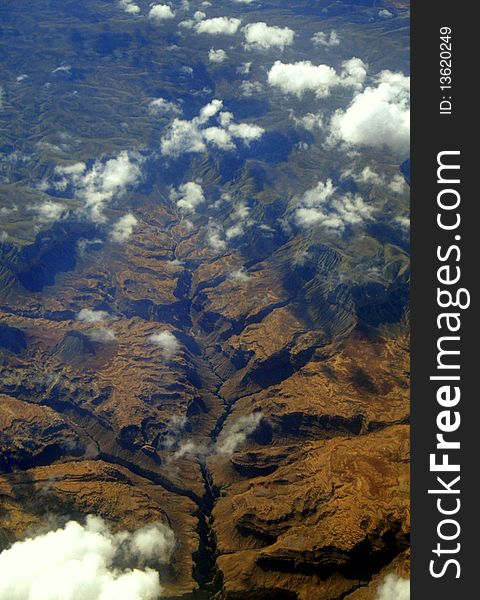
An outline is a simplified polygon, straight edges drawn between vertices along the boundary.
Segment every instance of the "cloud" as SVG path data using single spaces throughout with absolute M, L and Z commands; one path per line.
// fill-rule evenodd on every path
M 392 179 L 388 185 L 388 189 L 394 193 L 401 194 L 406 190 L 407 186 L 407 185 L 404 178 L 401 174 L 396 174 Z
M 241 75 L 248 75 L 250 72 L 252 64 L 252 62 L 244 62 L 236 69 L 237 73 Z
M 180 344 L 178 340 L 175 335 L 168 331 L 161 331 L 163 332 L 156 333 L 149 336 L 148 340 L 158 346 L 161 350 L 163 356 L 166 360 L 170 360 L 178 351 L 180 348 Z
M 186 456 L 192 456 L 203 461 L 208 457 L 219 456 L 228 456 L 234 453 L 258 427 L 263 418 L 262 412 L 257 412 L 242 416 L 230 426 L 222 431 L 219 440 L 208 445 L 202 444 L 198 444 L 190 440 L 182 441 L 178 436 L 175 440 L 175 443 L 178 447 L 173 457 L 174 459 L 182 458 Z M 184 429 L 184 424 L 183 428 L 180 432 L 180 437 Z
M 393 17 L 394 16 L 393 13 L 386 9 L 383 9 L 378 12 L 378 16 L 382 18 L 388 19 Z
M 250 276 L 244 267 L 241 267 L 241 268 L 231 272 L 228 278 L 233 281 L 236 281 L 244 283 L 250 280 Z
M 214 221 L 211 218 L 206 229 L 206 240 L 208 244 L 213 250 L 221 252 L 226 249 L 226 242 L 223 238 L 224 234 L 222 229 L 219 224 Z
M 378 588 L 375 600 L 410 600 L 410 581 L 392 574 L 388 574 L 385 578 L 383 583 Z
M 152 6 L 148 14 L 149 19 L 153 21 L 158 23 L 165 20 L 171 19 L 175 17 L 175 13 L 170 6 L 161 4 L 156 5 Z
M 240 87 L 240 91 L 243 96 L 247 97 L 251 97 L 257 94 L 264 93 L 264 86 L 260 82 L 256 81 L 243 81 Z
M 47 223 L 60 220 L 67 213 L 68 209 L 63 205 L 57 201 L 52 201 L 48 200 L 40 204 L 34 205 L 30 208 L 37 214 L 38 220 L 42 223 Z
M 384 188 L 393 193 L 397 194 L 401 194 L 405 192 L 407 188 L 406 182 L 401 174 L 397 173 L 389 180 L 387 175 L 381 174 L 374 170 L 371 166 L 367 165 L 360 172 L 356 172 L 352 169 L 347 169 L 342 172 L 342 179 L 348 178 L 353 179 L 356 183 L 366 185 L 371 185 Z
M 319 112 L 320 113 L 308 113 L 299 117 L 296 116 L 293 111 L 290 111 L 290 117 L 294 122 L 297 127 L 302 127 L 309 131 L 313 131 L 316 129 L 323 129 L 323 114 Z
M 101 327 L 88 332 L 88 337 L 93 341 L 101 343 L 110 343 L 116 339 L 116 335 L 114 331 L 109 328 Z
M 200 34 L 221 35 L 234 35 L 237 31 L 240 25 L 241 19 L 222 16 L 223 17 L 218 17 L 202 20 L 195 25 L 195 31 Z
M 333 67 L 323 64 L 316 66 L 310 61 L 303 61 L 287 64 L 277 60 L 271 68 L 268 74 L 268 81 L 271 86 L 279 88 L 283 93 L 295 95 L 300 98 L 307 92 L 312 92 L 319 98 L 327 97 L 333 87 L 340 86 L 360 89 L 367 75 L 366 65 L 359 59 L 354 57 L 342 63 L 342 70 L 339 75 Z
M 119 6 L 126 12 L 130 14 L 136 14 L 140 13 L 140 7 L 131 0 L 119 0 Z
M 128 240 L 132 234 L 134 228 L 138 223 L 137 219 L 132 213 L 128 213 L 120 218 L 113 226 L 110 233 L 110 237 L 113 241 L 118 243 L 122 243 Z
M 395 153 L 401 156 L 408 154 L 410 137 L 410 78 L 405 76 L 401 73 L 394 73 L 390 71 L 383 71 L 376 79 L 376 87 L 369 86 L 362 92 L 355 95 L 349 107 L 345 110 L 339 110 L 334 113 L 331 122 L 331 140 L 341 142 L 347 146 L 359 146 L 363 145 L 375 147 L 387 146 Z
M 169 562 L 173 551 L 175 542 L 172 530 L 162 524 L 154 524 L 131 533 L 126 531 L 112 533 L 102 519 L 89 515 L 84 526 L 72 520 L 62 528 L 17 542 L 0 554 L 0 599 L 5 600 L 23 600 L 36 598 L 44 600 L 56 600 L 63 597 L 73 600 L 156 600 L 162 592 L 158 572 L 150 567 L 143 567 L 147 563 Z M 132 569 L 115 567 L 121 561 L 138 566 Z
M 87 308 L 82 308 L 78 313 L 76 317 L 77 321 L 88 323 L 99 323 L 104 321 L 110 318 L 110 314 L 108 312 L 100 310 L 95 310 Z
M 295 32 L 288 27 L 282 28 L 275 26 L 269 26 L 264 22 L 248 23 L 243 29 L 245 39 L 245 48 L 248 50 L 267 50 L 271 48 L 278 48 L 282 50 L 287 46 L 291 46 L 294 42 Z
M 98 160 L 88 169 L 85 163 L 77 163 L 67 166 L 56 166 L 55 171 L 57 178 L 53 186 L 60 191 L 64 191 L 70 184 L 73 189 L 74 196 L 84 202 L 84 211 L 92 221 L 102 223 L 106 221 L 104 210 L 113 199 L 123 196 L 129 187 L 138 183 L 141 177 L 141 170 L 139 166 L 142 158 L 138 155 L 123 150 L 116 157 L 103 162 Z
M 305 227 L 317 225 L 332 232 L 342 233 L 348 225 L 360 224 L 371 219 L 375 209 L 364 202 L 363 198 L 358 194 L 347 193 L 339 194 L 329 178 L 326 182 L 319 181 L 316 187 L 309 190 L 303 194 L 295 211 L 295 219 L 298 225 Z
M 232 113 L 222 111 L 223 104 L 221 100 L 215 99 L 202 108 L 198 116 L 189 121 L 177 118 L 172 123 L 161 141 L 161 151 L 163 155 L 177 157 L 185 153 L 204 153 L 209 145 L 224 150 L 233 150 L 236 145 L 234 141 L 238 140 L 247 144 L 263 135 L 264 130 L 260 126 L 244 123 L 238 124 L 234 122 Z M 215 123 L 211 122 L 215 117 Z
M 198 184 L 192 181 L 193 182 L 188 182 L 179 186 L 178 190 L 172 189 L 170 193 L 170 199 L 175 202 L 178 208 L 185 213 L 194 213 L 199 205 L 205 201 L 205 197 L 201 185 Z
M 222 49 L 217 49 L 211 48 L 208 57 L 211 62 L 219 63 L 223 62 L 227 59 L 227 55 L 225 51 Z
M 249 218 L 250 212 L 250 208 L 243 202 L 238 204 L 229 216 L 230 221 L 230 225 L 225 232 L 225 237 L 229 240 L 243 235 L 246 227 L 251 225 L 253 221 Z
M 410 228 L 410 218 L 406 216 L 399 216 L 394 219 L 394 220 L 404 231 L 408 231 Z
M 336 32 L 333 29 L 328 36 L 325 32 L 318 32 L 313 35 L 311 39 L 315 47 L 334 47 L 340 45 L 340 40 Z
M 174 115 L 181 114 L 181 109 L 174 103 L 167 100 L 163 98 L 158 98 L 153 100 L 149 104 L 149 110 L 150 114 L 155 115 Z
M 245 415 L 241 417 L 230 427 L 223 432 L 222 433 L 220 441 L 217 441 L 215 449 L 216 454 L 221 455 L 231 455 L 240 445 L 244 443 L 248 436 L 252 434 L 258 427 L 263 417 L 262 412 L 256 412 L 249 415 Z

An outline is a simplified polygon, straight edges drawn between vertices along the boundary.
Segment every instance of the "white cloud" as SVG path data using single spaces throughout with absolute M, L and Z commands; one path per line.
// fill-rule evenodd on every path
M 155 524 L 131 533 L 124 531 L 113 534 L 102 519 L 88 515 L 85 526 L 71 520 L 63 528 L 17 542 L 0 554 L 0 599 L 5 600 L 56 600 L 60 599 L 80 600 L 157 600 L 162 591 L 157 570 L 143 566 L 150 561 L 159 562 L 169 562 L 174 546 L 174 533 L 163 524 Z M 130 564 L 137 564 L 135 569 L 120 569 L 113 566 L 119 556 L 125 556 Z
M 156 5 L 152 6 L 148 14 L 149 19 L 153 20 L 153 21 L 158 23 L 165 20 L 171 19 L 175 17 L 175 13 L 170 6 L 161 4 Z
M 116 339 L 116 335 L 114 331 L 110 328 L 101 327 L 88 332 L 88 337 L 92 340 L 96 342 L 103 343 L 110 343 Z
M 119 6 L 126 12 L 130 14 L 136 14 L 140 13 L 140 7 L 131 0 L 119 0 Z
M 330 93 L 332 87 L 339 86 L 361 88 L 367 73 L 366 65 L 359 59 L 354 57 L 342 63 L 342 70 L 339 75 L 331 66 L 323 64 L 317 66 L 310 61 L 303 61 L 287 64 L 277 60 L 268 73 L 268 81 L 271 86 L 279 88 L 282 92 L 300 97 L 307 92 L 313 92 L 318 98 L 327 97 Z
M 239 140 L 247 144 L 263 135 L 264 130 L 260 126 L 244 123 L 238 124 L 234 122 L 232 113 L 221 111 L 223 104 L 221 100 L 215 99 L 202 108 L 198 117 L 194 117 L 191 121 L 175 118 L 161 142 L 161 150 L 163 155 L 177 157 L 184 153 L 204 153 L 209 145 L 225 150 L 231 150 L 235 148 L 235 140 Z M 214 124 L 209 123 L 213 118 L 217 119 Z
M 263 414 L 258 412 L 242 416 L 230 426 L 222 431 L 216 443 L 207 445 L 203 444 L 198 444 L 190 440 L 184 441 L 180 439 L 182 432 L 179 433 L 174 442 L 178 447 L 173 458 L 181 458 L 185 456 L 193 456 L 201 460 L 205 460 L 208 456 L 228 456 L 234 453 L 246 440 L 258 427 L 263 418 Z
M 252 64 L 252 62 L 244 62 L 236 69 L 237 73 L 241 75 L 248 75 L 250 72 Z
M 355 95 L 349 107 L 345 110 L 337 110 L 331 120 L 331 141 L 341 141 L 348 146 L 366 145 L 376 147 L 388 146 L 394 153 L 403 156 L 409 152 L 410 128 L 410 109 L 409 105 L 410 91 L 410 78 L 405 76 L 401 73 L 394 73 L 390 71 L 383 71 L 376 79 L 377 87 L 368 87 L 362 92 Z
M 233 281 L 244 282 L 250 281 L 250 277 L 248 273 L 244 267 L 241 267 L 241 268 L 231 272 L 228 278 Z
M 401 174 L 395 174 L 388 185 L 388 189 L 394 193 L 401 194 L 405 192 L 407 185 L 404 178 Z
M 161 331 L 163 332 L 156 333 L 149 336 L 148 340 L 158 346 L 161 350 L 163 356 L 166 360 L 170 360 L 178 351 L 180 348 L 180 344 L 178 340 L 175 335 L 168 331 Z
M 163 98 L 159 98 L 152 100 L 149 104 L 149 112 L 153 115 L 172 115 L 181 114 L 181 109 L 174 103 L 167 100 Z
M 383 9 L 378 12 L 378 16 L 382 18 L 388 19 L 393 17 L 394 16 L 393 13 L 386 9 Z
M 260 82 L 256 81 L 243 81 L 240 87 L 240 91 L 243 96 L 247 97 L 251 97 L 257 94 L 264 93 L 264 86 Z
M 394 220 L 400 227 L 406 231 L 410 230 L 410 218 L 406 216 L 399 216 L 394 219 Z
M 278 48 L 282 50 L 287 46 L 291 46 L 294 42 L 295 32 L 288 27 L 282 28 L 275 26 L 269 26 L 264 22 L 248 23 L 243 29 L 245 39 L 245 48 L 249 50 L 267 50 L 271 48 Z
M 48 200 L 40 204 L 34 205 L 30 208 L 37 214 L 38 220 L 42 223 L 47 223 L 59 220 L 65 215 L 68 209 L 63 205 L 57 201 L 52 201 Z
M 243 202 L 239 204 L 229 216 L 231 222 L 230 226 L 226 229 L 225 234 L 226 239 L 229 240 L 239 236 L 244 235 L 245 227 L 251 225 L 253 221 L 249 218 L 250 212 L 249 207 Z
M 293 111 L 290 111 L 290 117 L 294 122 L 296 126 L 302 127 L 307 130 L 312 131 L 316 129 L 322 129 L 323 125 L 323 117 L 322 113 L 308 113 L 299 117 L 295 115 Z
M 234 35 L 237 31 L 240 25 L 241 19 L 222 16 L 203 20 L 196 24 L 195 31 L 200 34 L 204 33 L 212 35 Z
M 230 427 L 223 432 L 222 433 L 219 440 L 216 445 L 215 452 L 219 455 L 229 455 L 236 451 L 239 446 L 244 443 L 248 436 L 252 434 L 258 427 L 263 417 L 262 412 L 256 412 L 249 415 L 245 415 L 241 417 Z
M 410 581 L 392 574 L 388 574 L 385 578 L 383 583 L 378 588 L 375 600 L 410 600 Z
M 358 194 L 352 194 L 348 192 L 343 194 L 339 194 L 329 178 L 325 183 L 319 181 L 316 187 L 304 193 L 295 211 L 295 221 L 301 226 L 307 227 L 317 225 L 331 232 L 342 233 L 348 225 L 360 224 L 371 219 L 375 209 L 364 202 L 363 198 Z
M 76 317 L 77 321 L 89 323 L 99 323 L 104 321 L 110 318 L 110 316 L 108 312 L 100 310 L 95 310 L 87 308 L 82 308 L 78 313 Z
M 223 62 L 227 59 L 227 55 L 225 51 L 222 49 L 217 49 L 211 48 L 208 57 L 211 62 L 219 63 Z
M 123 151 L 114 158 L 108 160 L 104 163 L 97 159 L 89 170 L 83 162 L 63 167 L 57 166 L 55 172 L 59 178 L 54 183 L 54 187 L 58 190 L 65 190 L 68 185 L 72 185 L 75 197 L 84 201 L 84 210 L 92 221 L 101 223 L 106 221 L 104 211 L 109 202 L 115 198 L 124 195 L 129 187 L 136 184 L 140 180 L 141 172 L 139 165 L 141 158 L 136 154 Z
M 198 205 L 199 205 L 205 201 L 205 197 L 201 185 L 194 182 L 188 182 L 179 186 L 178 190 L 172 189 L 170 193 L 170 199 L 175 202 L 179 209 L 186 213 L 194 213 Z
M 320 47 L 334 47 L 340 45 L 340 40 L 336 32 L 333 29 L 328 36 L 325 32 L 317 32 L 312 36 L 311 40 L 315 46 Z
M 226 242 L 223 238 L 223 231 L 221 227 L 217 223 L 212 220 L 210 220 L 207 226 L 206 231 L 206 239 L 209 246 L 214 250 L 220 252 L 226 249 Z
M 133 232 L 134 227 L 138 224 L 137 218 L 133 214 L 129 213 L 122 217 L 113 225 L 110 233 L 110 237 L 113 241 L 118 243 L 122 243 L 128 240 L 131 236 Z

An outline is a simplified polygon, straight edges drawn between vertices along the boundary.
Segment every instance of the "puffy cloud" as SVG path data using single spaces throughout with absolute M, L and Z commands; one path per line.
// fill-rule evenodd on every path
M 406 231 L 410 230 L 410 218 L 405 216 L 399 216 L 394 219 L 394 220 L 400 227 Z
M 347 169 L 342 172 L 342 179 L 348 178 L 353 179 L 356 183 L 366 185 L 371 185 L 385 188 L 389 191 L 396 194 L 401 194 L 405 192 L 407 188 L 406 182 L 401 174 L 397 173 L 389 180 L 387 175 L 381 174 L 374 170 L 371 166 L 366 165 L 359 173 L 352 169 Z
M 299 117 L 295 115 L 293 111 L 290 111 L 290 117 L 294 122 L 296 126 L 301 127 L 307 130 L 312 131 L 316 129 L 322 129 L 323 125 L 323 117 L 322 113 L 308 113 Z
M 311 40 L 315 46 L 320 47 L 334 47 L 340 45 L 340 40 L 336 32 L 333 29 L 328 36 L 325 32 L 317 32 L 312 36 Z
M 78 313 L 76 317 L 77 321 L 88 323 L 99 323 L 104 321 L 110 318 L 110 316 L 108 312 L 100 310 L 96 310 L 87 308 L 82 308 Z
M 260 82 L 256 81 L 243 81 L 240 87 L 240 91 L 243 96 L 247 97 L 251 97 L 255 95 L 255 94 L 259 94 L 264 92 L 264 86 Z
M 226 52 L 222 49 L 217 49 L 211 48 L 209 52 L 209 53 L 208 57 L 211 62 L 220 63 L 226 60 L 227 56 Z
M 333 116 L 331 122 L 331 140 L 343 142 L 346 146 L 356 146 L 363 145 L 377 147 L 387 146 L 395 153 L 402 156 L 408 153 L 410 136 L 410 109 L 409 105 L 410 93 L 410 78 L 400 73 L 394 73 L 390 71 L 383 71 L 377 78 L 375 87 L 369 86 L 362 92 L 355 95 L 347 110 L 338 110 Z
M 93 330 L 88 333 L 88 337 L 92 340 L 96 342 L 103 343 L 103 344 L 112 342 L 116 339 L 116 335 L 114 331 L 110 328 L 101 327 Z
M 206 239 L 208 244 L 213 250 L 221 252 L 226 249 L 226 242 L 223 238 L 224 234 L 222 229 L 217 223 L 212 220 L 210 220 L 207 226 L 206 231 Z
M 170 360 L 178 351 L 180 348 L 180 344 L 178 340 L 175 335 L 168 331 L 161 331 L 163 332 L 156 333 L 149 336 L 148 340 L 158 346 L 161 350 L 163 356 L 166 360 Z
M 133 232 L 134 227 L 138 224 L 137 218 L 133 214 L 129 213 L 119 219 L 113 226 L 110 233 L 110 236 L 113 241 L 118 243 L 122 243 L 129 239 Z
M 212 35 L 234 35 L 237 31 L 240 25 L 241 19 L 222 16 L 223 17 L 218 17 L 202 20 L 195 25 L 195 31 L 200 34 L 204 33 Z
M 233 281 L 236 281 L 244 283 L 250 280 L 250 277 L 248 273 L 244 267 L 240 267 L 242 268 L 235 270 L 230 273 L 228 278 Z
M 42 223 L 47 223 L 59 220 L 65 215 L 68 209 L 62 204 L 57 201 L 48 200 L 40 204 L 35 205 L 30 208 L 37 214 L 38 220 Z
M 391 180 L 388 185 L 388 189 L 394 193 L 401 194 L 406 190 L 407 186 L 404 177 L 400 174 L 396 174 Z
M 229 217 L 231 222 L 230 226 L 226 229 L 225 233 L 225 237 L 229 240 L 239 236 L 244 235 L 245 227 L 251 225 L 252 221 L 249 217 L 250 211 L 249 207 L 243 202 L 236 207 Z
M 108 160 L 104 163 L 98 160 L 88 169 L 84 162 L 62 167 L 56 167 L 55 172 L 59 178 L 54 183 L 54 187 L 58 190 L 65 190 L 69 184 L 73 186 L 74 196 L 84 201 L 84 210 L 93 222 L 106 222 L 104 211 L 109 202 L 115 198 L 124 195 L 129 187 L 137 183 L 141 176 L 141 170 L 139 166 L 141 160 L 139 156 L 123 151 L 116 157 Z
M 393 17 L 394 16 L 393 13 L 386 9 L 383 9 L 378 12 L 378 16 L 382 18 L 388 19 Z
M 205 197 L 201 185 L 194 182 L 188 182 L 179 186 L 178 190 L 172 189 L 170 193 L 170 199 L 175 202 L 177 206 L 185 213 L 194 213 L 198 205 L 199 205 L 205 201 Z
M 298 225 L 306 227 L 317 224 L 331 232 L 342 233 L 348 225 L 360 224 L 371 219 L 375 209 L 365 203 L 361 195 L 348 193 L 339 194 L 329 178 L 325 183 L 319 181 L 316 187 L 304 193 L 295 211 L 295 219 Z
M 153 115 L 174 115 L 181 114 L 181 109 L 174 103 L 167 100 L 163 98 L 158 98 L 151 101 L 149 105 L 149 112 Z
M 252 62 L 245 62 L 236 69 L 237 73 L 241 75 L 248 75 L 250 72 L 252 64 Z
M 288 27 L 282 28 L 275 26 L 269 26 L 264 22 L 248 23 L 243 29 L 245 40 L 245 48 L 249 50 L 267 50 L 271 48 L 280 48 L 282 51 L 286 46 L 290 46 L 294 43 L 295 32 Z
M 202 444 L 198 444 L 190 440 L 182 441 L 181 437 L 183 429 L 176 438 L 174 443 L 177 447 L 174 457 L 175 459 L 182 458 L 186 456 L 192 456 L 203 461 L 210 456 L 227 456 L 233 454 L 259 426 L 263 418 L 262 412 L 256 412 L 241 417 L 231 425 L 223 430 L 218 440 L 214 443 L 208 445 Z
M 155 524 L 131 533 L 124 531 L 112 533 L 102 519 L 88 515 L 85 525 L 70 520 L 63 528 L 17 542 L 0 554 L 0 598 L 7 600 L 23 600 L 36 598 L 44 600 L 55 600 L 62 598 L 77 600 L 156 600 L 162 593 L 158 572 L 149 567 L 143 568 L 149 562 L 169 562 L 175 542 L 172 530 L 162 524 Z M 124 569 L 113 566 L 120 561 L 125 561 L 129 564 L 136 564 L 138 568 Z
M 339 75 L 333 67 L 323 64 L 316 66 L 310 61 L 303 61 L 287 64 L 277 60 L 268 73 L 268 81 L 271 86 L 279 88 L 282 92 L 300 97 L 307 92 L 313 92 L 318 98 L 327 97 L 330 93 L 332 87 L 339 86 L 360 88 L 365 80 L 367 72 L 366 65 L 359 59 L 354 57 L 342 63 L 342 70 Z
M 159 4 L 152 6 L 148 14 L 149 19 L 153 20 L 155 22 L 160 22 L 166 20 L 171 19 L 175 17 L 175 13 L 169 5 Z
M 383 582 L 378 588 L 375 600 L 410 600 L 410 581 L 392 574 L 388 574 L 385 578 Z
M 177 157 L 184 153 L 196 153 L 205 152 L 208 145 L 227 150 L 235 149 L 235 140 L 240 140 L 247 144 L 263 135 L 264 129 L 256 125 L 244 123 L 238 124 L 234 122 L 232 113 L 221 111 L 223 104 L 221 100 L 215 99 L 202 108 L 198 117 L 194 117 L 191 121 L 175 118 L 161 142 L 161 151 L 163 155 Z M 209 123 L 213 118 L 217 118 L 215 124 Z
M 130 14 L 139 14 L 141 9 L 138 5 L 133 2 L 133 0 L 119 0 L 119 6 L 126 12 Z
M 249 415 L 245 415 L 241 417 L 231 426 L 223 432 L 219 440 L 216 445 L 215 452 L 220 455 L 229 455 L 236 451 L 239 446 L 244 443 L 248 436 L 252 434 L 258 427 L 263 417 L 262 412 L 256 412 Z

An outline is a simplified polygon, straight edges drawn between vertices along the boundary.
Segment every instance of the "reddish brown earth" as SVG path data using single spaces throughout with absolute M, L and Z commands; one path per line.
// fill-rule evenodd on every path
M 245 263 L 238 253 L 216 258 L 197 235 L 168 220 L 172 218 L 160 208 L 146 210 L 139 232 L 125 246 L 87 252 L 72 269 L 56 275 L 54 285 L 44 284 L 38 292 L 26 288 L 15 261 L 2 260 L 4 290 L 1 298 L 0 475 L 1 546 L 53 524 L 92 513 L 102 516 L 115 528 L 132 529 L 156 520 L 171 524 L 178 541 L 173 564 L 160 573 L 169 598 L 341 600 L 373 600 L 378 583 L 389 570 L 405 575 L 408 568 L 408 323 L 389 314 L 388 297 L 375 305 L 362 290 L 354 297 L 345 285 L 328 283 L 329 274 L 340 260 L 345 270 L 353 269 L 354 255 L 317 244 L 310 248 L 316 269 L 309 274 L 292 271 L 291 256 L 297 249 L 295 239 L 254 265 L 246 282 L 228 277 Z M 102 325 L 114 331 L 116 339 L 108 343 L 93 342 L 89 336 L 98 326 L 75 321 L 75 315 L 84 307 L 107 310 L 113 318 Z M 241 418 L 249 418 L 260 412 L 258 428 L 229 455 L 216 452 Z M 403 279 L 407 261 L 394 247 L 379 250 L 394 286 Z M 169 361 L 147 336 L 166 329 L 177 336 L 181 350 Z M 374 306 L 368 314 L 360 312 L 364 297 Z M 192 446 L 183 456 L 174 455 L 187 440 Z M 178 435 L 174 433 L 173 416 L 185 426 Z M 38 252 L 25 268 L 38 269 Z

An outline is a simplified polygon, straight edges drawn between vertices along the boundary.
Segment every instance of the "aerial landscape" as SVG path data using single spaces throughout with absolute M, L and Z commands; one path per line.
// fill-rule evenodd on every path
M 4 0 L 0 12 L 0 600 L 409 600 L 409 163 L 410 123 L 409 2 L 389 0 L 160 0 Z

